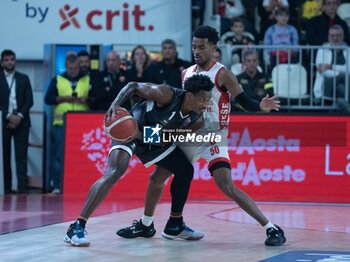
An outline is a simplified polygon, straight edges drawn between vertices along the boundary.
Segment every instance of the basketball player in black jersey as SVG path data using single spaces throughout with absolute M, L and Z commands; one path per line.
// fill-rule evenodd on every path
M 224 104 L 229 93 L 247 111 L 262 111 L 279 110 L 280 104 L 277 98 L 266 96 L 259 102 L 248 97 L 243 90 L 233 73 L 222 65 L 214 60 L 214 53 L 217 47 L 217 43 L 219 39 L 218 33 L 214 28 L 207 26 L 200 26 L 193 31 L 192 46 L 192 51 L 196 64 L 184 70 L 183 79 L 195 74 L 208 75 L 217 86 L 212 91 L 211 111 L 204 112 L 203 116 L 206 120 L 209 119 L 213 123 L 221 123 L 220 114 L 217 112 L 221 112 L 219 104 Z M 228 153 L 228 142 L 226 138 L 216 149 L 219 149 L 213 154 L 211 151 L 213 145 L 209 143 L 202 145 L 195 145 L 193 152 L 188 153 L 189 146 L 183 150 L 192 162 L 202 157 L 208 164 L 208 169 L 213 179 L 218 187 L 223 193 L 234 201 L 248 214 L 258 222 L 266 231 L 267 237 L 265 241 L 265 245 L 270 246 L 281 246 L 286 242 L 286 238 L 282 229 L 270 221 L 262 212 L 251 197 L 233 183 L 231 175 L 231 170 L 230 159 Z M 165 180 L 171 175 L 168 170 L 162 168 L 157 166 L 149 181 L 149 185 L 147 189 L 144 213 L 139 223 L 136 225 L 138 234 L 134 234 L 132 229 L 134 226 L 123 228 L 117 231 L 118 235 L 125 238 L 131 238 L 146 234 L 147 230 L 154 230 L 153 225 L 153 217 L 156 206 L 161 196 L 163 189 Z M 183 222 L 183 213 L 175 213 L 171 212 L 170 217 L 161 235 L 165 238 L 170 239 L 181 236 L 172 234 L 168 229 Z M 222 128 L 215 132 L 223 135 L 221 136 L 227 138 L 227 128 Z M 203 131 L 211 130 L 205 127 Z M 218 106 L 218 110 L 214 109 Z
M 192 165 L 180 149 L 171 143 L 159 145 L 155 144 L 145 144 L 138 139 L 132 139 L 124 143 L 118 143 L 113 141 L 108 157 L 108 163 L 104 175 L 93 184 L 89 191 L 86 201 L 78 219 L 70 226 L 63 240 L 73 246 L 89 246 L 90 244 L 86 237 L 85 224 L 92 213 L 104 199 L 112 187 L 123 175 L 128 167 L 129 159 L 134 154 L 147 166 L 153 164 L 166 169 L 173 173 L 174 177 L 171 188 L 172 196 L 172 212 L 181 213 L 187 198 L 189 188 L 193 175 L 193 169 Z M 133 82 L 126 85 L 117 96 L 105 116 L 110 117 L 117 112 L 119 106 L 135 95 L 143 99 L 131 109 L 131 113 L 138 122 L 139 131 L 141 132 L 144 126 L 156 126 L 160 128 L 171 129 L 199 126 L 202 120 L 201 114 L 206 108 L 211 97 L 211 92 L 213 84 L 209 77 L 197 75 L 188 79 L 185 84 L 185 89 L 174 88 L 166 85 L 159 85 L 148 83 L 137 83 Z M 183 224 L 181 228 L 181 234 L 189 239 L 199 239 L 204 236 L 201 232 L 193 230 Z M 155 230 L 148 231 L 146 235 L 139 235 L 146 237 L 151 237 L 155 235 Z

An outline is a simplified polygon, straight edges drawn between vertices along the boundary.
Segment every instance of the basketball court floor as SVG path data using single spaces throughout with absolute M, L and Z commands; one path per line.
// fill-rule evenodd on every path
M 205 237 L 199 241 L 169 240 L 163 239 L 160 235 L 168 217 L 170 206 L 165 200 L 158 205 L 155 217 L 156 236 L 150 239 L 122 239 L 115 234 L 117 229 L 131 224 L 132 220 L 139 219 L 142 214 L 143 199 L 109 199 L 101 205 L 87 224 L 88 237 L 92 246 L 85 248 L 73 247 L 63 242 L 63 238 L 70 223 L 77 217 L 84 201 L 83 197 L 73 197 L 38 194 L 0 196 L 0 261 L 37 261 L 128 261 L 213 261 L 217 262 L 226 261 L 279 261 L 350 261 L 350 204 L 290 203 L 277 203 L 257 202 L 267 217 L 284 229 L 288 241 L 283 247 L 268 247 L 264 246 L 265 234 L 263 229 L 234 203 L 227 201 L 214 202 L 202 201 L 188 201 L 184 212 L 186 225 L 205 232 Z

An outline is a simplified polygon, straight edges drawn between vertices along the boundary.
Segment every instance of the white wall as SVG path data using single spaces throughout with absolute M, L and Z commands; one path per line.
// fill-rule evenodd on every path
M 20 59 L 42 59 L 42 48 L 44 44 L 101 44 L 105 45 L 116 44 L 129 44 L 158 45 L 166 38 L 172 38 L 180 46 L 187 46 L 182 57 L 186 59 L 191 59 L 190 41 L 191 35 L 191 1 L 187 0 L 126 0 L 122 1 L 110 0 L 77 0 L 73 1 L 59 0 L 1 0 L 0 23 L 4 25 L 9 21 L 16 21 L 9 26 L 1 26 L 0 31 L 1 38 L 0 50 L 9 47 L 15 50 Z M 67 14 L 73 11 L 72 18 Z

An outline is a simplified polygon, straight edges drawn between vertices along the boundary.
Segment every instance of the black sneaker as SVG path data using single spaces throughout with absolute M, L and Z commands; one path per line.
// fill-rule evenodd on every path
M 178 238 L 188 240 L 198 240 L 203 239 L 204 235 L 201 231 L 197 231 L 192 229 L 188 227 L 183 223 L 183 225 L 182 226 L 170 225 L 167 224 L 164 230 L 161 234 L 161 236 L 167 239 L 173 240 Z
M 267 238 L 265 242 L 265 245 L 268 246 L 279 246 L 283 245 L 286 241 L 286 239 L 284 235 L 284 231 L 279 227 L 280 226 L 274 225 L 277 229 L 277 230 L 274 228 L 273 227 L 269 228 L 266 230 Z
M 132 226 L 120 229 L 116 232 L 117 235 L 124 238 L 132 238 L 141 237 L 150 238 L 154 236 L 156 232 L 155 228 L 154 227 L 154 223 L 152 222 L 153 223 L 149 226 L 147 226 L 143 225 L 141 219 L 139 221 L 135 220 L 133 221 Z
M 71 224 L 64 238 L 64 242 L 71 244 L 72 246 L 83 247 L 87 247 L 91 244 L 90 243 L 86 238 L 87 232 L 83 226 L 82 228 L 78 221 L 74 222 L 76 223 Z

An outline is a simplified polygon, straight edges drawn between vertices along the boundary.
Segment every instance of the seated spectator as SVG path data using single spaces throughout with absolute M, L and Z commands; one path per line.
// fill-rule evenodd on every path
M 288 8 L 289 4 L 287 0 L 259 0 L 258 3 L 258 12 L 260 16 L 261 20 L 260 21 L 260 39 L 263 39 L 266 31 L 268 27 L 269 27 L 275 23 L 277 10 L 282 7 Z
M 256 50 L 249 49 L 243 53 L 243 70 L 244 70 L 241 74 L 237 75 L 237 78 L 244 91 L 249 97 L 254 99 L 260 102 L 267 94 L 271 97 L 274 95 L 272 83 L 269 78 L 266 74 L 258 70 L 259 60 L 259 56 Z M 233 108 L 240 108 L 237 103 L 233 103 Z
M 126 74 L 124 70 L 120 68 L 120 57 L 118 53 L 114 51 L 110 51 L 106 57 L 105 65 L 105 69 L 97 74 L 92 82 L 92 86 L 90 94 L 91 102 L 91 109 L 105 112 L 110 106 L 116 96 L 126 83 Z M 123 107 L 130 109 L 132 105 L 124 104 Z
M 151 65 L 149 69 L 149 77 L 148 81 L 153 83 L 162 84 L 164 83 L 174 87 L 180 88 L 182 87 L 181 74 L 183 70 L 191 65 L 190 62 L 181 59 L 177 57 L 176 43 L 170 39 L 165 39 L 161 45 L 162 61 L 157 62 Z
M 299 37 L 296 28 L 288 23 L 289 17 L 289 13 L 288 9 L 282 7 L 277 11 L 276 15 L 276 19 L 277 23 L 269 27 L 266 32 L 264 38 L 264 45 L 269 46 L 276 46 L 284 45 L 293 46 L 297 46 L 299 42 Z M 270 59 L 270 64 L 271 68 L 280 63 L 289 63 L 287 62 L 295 63 L 298 57 L 297 50 L 283 50 L 274 48 L 274 49 L 267 49 Z
M 242 3 L 244 7 L 246 12 L 245 11 L 245 16 L 248 22 L 254 27 L 255 27 L 256 23 L 256 10 L 258 2 L 257 0 L 242 0 Z
M 236 18 L 232 19 L 230 31 L 225 33 L 221 38 L 222 42 L 231 46 L 240 45 L 249 45 L 254 44 L 254 40 L 255 40 L 253 35 L 245 31 L 243 20 L 239 18 Z M 237 48 L 233 47 L 232 52 L 232 63 L 240 63 L 242 60 L 242 54 L 243 50 L 241 48 Z
M 304 19 L 309 20 L 314 17 L 322 14 L 322 0 L 306 0 L 301 6 L 300 10 L 301 12 L 301 18 Z
M 307 0 L 301 4 L 299 9 L 298 10 L 298 24 L 300 31 L 300 42 L 301 44 L 305 44 L 307 43 L 306 30 L 307 30 L 309 21 L 314 17 L 322 14 L 322 0 Z
M 256 34 L 256 31 L 254 27 L 250 22 L 245 16 L 245 9 L 243 5 L 241 0 L 216 0 L 215 4 L 216 14 L 220 15 L 220 23 L 221 27 L 220 29 L 220 33 L 223 34 L 226 32 L 230 31 L 231 21 L 232 19 L 240 17 L 243 20 L 246 30 L 247 31 L 254 35 Z
M 334 25 L 329 29 L 328 38 L 328 43 L 323 44 L 323 48 L 318 49 L 316 56 L 316 61 L 317 73 L 314 88 L 314 94 L 316 98 L 325 98 L 332 101 L 336 97 L 336 102 L 341 109 L 347 113 L 350 113 L 350 107 L 347 101 L 349 97 L 345 97 L 346 93 L 345 86 L 347 77 L 349 81 L 350 71 L 350 62 L 345 60 L 349 51 L 344 40 L 344 31 L 340 25 Z M 337 49 L 331 47 L 341 47 L 342 45 L 345 49 Z
M 222 63 L 222 52 L 220 48 L 216 48 L 215 52 L 214 53 L 214 60 L 217 62 Z
M 244 15 L 245 11 L 244 7 L 241 0 L 216 0 L 215 4 L 216 6 L 216 13 L 222 17 L 224 17 L 230 19 Z
M 203 24 L 205 8 L 205 0 L 193 0 L 191 1 L 192 19 L 192 30 L 193 30 L 200 25 L 202 25 Z
M 339 5 L 339 0 L 323 0 L 323 12 L 321 15 L 313 17 L 308 23 L 307 28 L 307 40 L 310 45 L 321 45 L 328 41 L 328 30 L 332 25 L 337 24 L 341 26 L 344 32 L 344 39 L 347 44 L 350 45 L 350 39 L 349 30 L 348 26 L 345 21 L 340 18 L 337 14 L 337 9 Z

